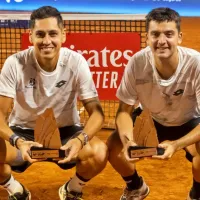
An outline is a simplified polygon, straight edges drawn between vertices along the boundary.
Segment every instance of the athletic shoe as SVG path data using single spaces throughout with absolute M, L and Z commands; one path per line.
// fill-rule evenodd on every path
M 143 183 L 142 185 L 139 189 L 133 190 L 128 190 L 127 188 L 125 189 L 123 194 L 120 199 L 121 200 L 142 200 L 147 197 L 150 191 L 149 187 L 146 184 L 142 179 Z
M 73 191 L 67 191 L 67 186 L 69 182 L 67 182 L 67 183 L 60 187 L 59 190 L 59 194 L 60 200 L 83 200 L 82 197 L 82 195 L 84 194 Z
M 20 193 L 18 192 L 12 195 L 9 195 L 8 200 L 31 200 L 31 193 L 27 190 L 25 189 L 23 185 L 22 184 L 23 189 L 23 193 Z

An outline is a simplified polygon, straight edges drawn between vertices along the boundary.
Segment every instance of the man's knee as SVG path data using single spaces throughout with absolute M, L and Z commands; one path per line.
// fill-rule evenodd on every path
M 4 139 L 0 138 L 0 163 L 5 163 L 6 159 L 7 149 L 6 143 Z
M 7 163 L 11 158 L 12 160 L 12 154 L 14 158 L 15 151 L 13 147 L 6 141 L 4 139 L 0 138 L 0 163 L 3 164 Z
M 200 155 L 200 141 L 195 144 L 198 155 L 199 157 Z
M 96 137 L 94 137 L 89 143 L 88 145 L 84 146 L 84 147 L 81 152 L 80 150 L 79 157 L 79 159 L 82 161 L 92 160 L 94 162 L 102 163 L 106 163 L 108 155 L 108 149 L 105 143 Z
M 0 164 L 0 183 L 4 181 L 9 177 L 11 173 L 11 169 L 9 165 L 5 164 Z
M 112 154 L 119 154 L 120 151 L 121 153 L 123 146 L 120 139 L 118 132 L 115 130 L 110 136 L 107 141 L 108 151 L 109 149 L 109 155 Z
M 191 162 L 193 162 L 195 159 L 195 163 L 197 160 L 200 160 L 200 142 L 198 142 L 185 148 L 186 152 L 186 158 Z
M 22 159 L 21 152 L 19 150 L 9 144 L 10 143 L 2 139 L 0 139 L 0 162 L 1 164 L 16 165 L 21 164 L 25 161 Z

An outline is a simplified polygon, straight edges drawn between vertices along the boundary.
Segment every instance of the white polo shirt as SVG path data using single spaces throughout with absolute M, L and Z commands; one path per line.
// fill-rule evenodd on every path
M 9 126 L 18 126 L 22 128 L 34 128 L 37 115 L 43 113 L 48 108 L 53 108 L 54 114 L 59 127 L 69 126 L 80 123 L 79 115 L 77 109 L 77 96 L 81 100 L 98 96 L 87 61 L 78 53 L 67 48 L 61 48 L 58 62 L 56 68 L 53 72 L 47 72 L 40 68 L 34 55 L 34 47 L 28 49 L 10 56 L 6 60 L 0 75 L 0 95 L 14 98 L 14 106 L 9 119 Z
M 126 68 L 120 85 L 117 91 L 116 96 L 122 101 L 130 105 L 134 105 L 139 100 L 141 107 L 149 109 L 154 119 L 161 124 L 167 126 L 178 126 L 183 124 L 194 118 L 200 117 L 200 53 L 192 49 L 187 48 L 178 46 L 179 62 L 178 66 L 175 73 L 167 80 L 163 80 L 159 75 L 154 64 L 154 59 L 150 47 L 147 47 L 134 55 L 130 60 Z

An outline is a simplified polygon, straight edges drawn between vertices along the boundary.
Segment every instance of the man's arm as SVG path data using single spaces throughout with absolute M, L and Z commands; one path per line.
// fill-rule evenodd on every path
M 120 100 L 119 106 L 116 117 L 116 123 L 117 129 L 119 133 L 120 138 L 123 145 L 124 146 L 126 145 L 128 141 L 133 141 L 133 122 L 131 116 L 131 115 L 133 111 L 134 107 L 133 105 L 129 105 L 121 101 Z
M 195 128 L 186 135 L 183 137 L 175 141 L 175 144 L 177 148 L 177 150 L 184 148 L 188 146 L 196 143 L 200 141 L 200 125 L 197 125 Z M 200 56 L 199 56 L 195 58 L 197 59 L 197 65 L 196 70 L 197 68 L 197 74 L 194 81 L 194 85 L 196 98 L 197 102 L 197 106 L 200 107 L 200 72 Z
M 172 141 L 167 141 L 160 144 L 159 143 L 159 147 L 166 149 L 163 155 L 159 155 L 153 156 L 153 158 L 160 159 L 167 159 L 171 158 L 174 154 L 175 152 L 179 150 L 187 147 L 196 143 L 200 141 L 200 125 L 197 125 L 195 128 L 186 135 L 182 137 L 179 139 Z
M 95 134 L 100 130 L 103 124 L 104 120 L 104 115 L 99 101 L 97 97 L 93 97 L 95 98 L 90 98 L 86 100 L 82 100 L 84 107 L 88 113 L 89 114 L 89 118 L 86 124 L 85 125 L 83 130 L 77 137 L 70 140 L 64 145 L 60 148 L 63 150 L 67 151 L 69 153 L 68 154 L 64 159 L 59 161 L 58 163 L 65 163 L 77 158 L 79 151 L 86 145 L 88 141 L 92 139 Z
M 83 105 L 87 112 L 88 112 L 89 118 L 87 122 L 84 127 L 83 132 L 87 134 L 89 140 L 101 129 L 104 121 L 104 116 L 103 112 L 99 99 L 96 97 L 93 98 L 82 100 Z M 84 141 L 84 135 L 80 134 L 79 138 L 83 141 Z
M 175 145 L 177 148 L 177 150 L 179 150 L 191 145 L 196 143 L 200 141 L 200 125 L 197 125 L 195 128 L 186 135 L 175 141 L 174 140 Z
M 0 97 L 0 125 L 1 123 L 0 130 L 0 137 L 4 139 L 5 140 L 9 141 L 10 136 L 14 133 L 12 131 L 9 127 L 6 120 L 9 112 L 9 108 L 10 110 L 13 102 L 13 99 L 9 97 L 1 96 Z
M 6 120 L 8 116 L 9 110 L 11 109 L 13 102 L 13 98 L 8 97 L 4 96 L 0 96 L 0 125 L 1 123 L 0 130 L 0 137 L 10 142 L 9 140 L 11 136 L 15 135 L 14 134 L 13 132 L 8 125 L 7 120 Z M 21 138 L 20 138 L 18 139 L 17 140 L 17 146 L 22 142 L 24 142 L 25 141 Z

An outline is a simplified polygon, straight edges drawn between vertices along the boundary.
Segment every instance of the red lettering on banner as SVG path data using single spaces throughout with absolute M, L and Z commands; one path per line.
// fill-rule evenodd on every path
M 73 50 L 83 55 L 87 61 L 95 84 L 98 91 L 99 97 L 102 100 L 116 100 L 116 91 L 120 83 L 123 73 L 124 69 L 127 65 L 128 61 L 131 57 L 135 53 L 140 50 L 140 37 L 139 33 L 71 33 L 67 35 L 67 40 L 63 46 Z M 28 34 L 24 33 L 22 36 L 21 48 L 25 50 L 27 48 L 32 45 L 28 42 Z

